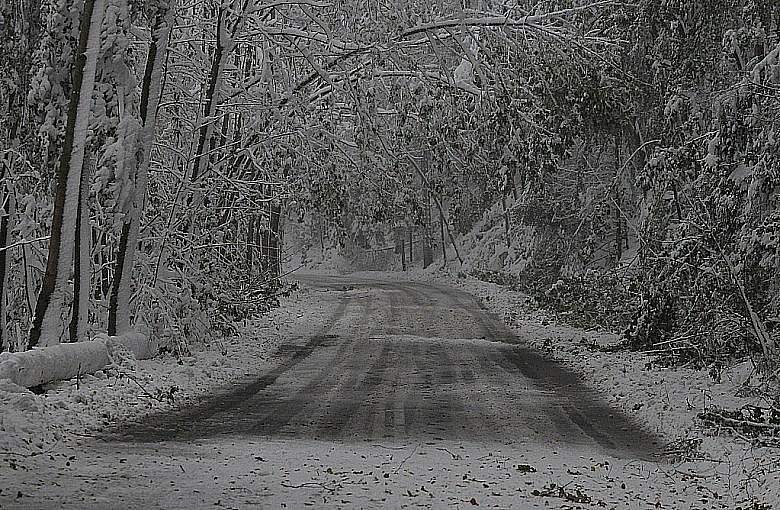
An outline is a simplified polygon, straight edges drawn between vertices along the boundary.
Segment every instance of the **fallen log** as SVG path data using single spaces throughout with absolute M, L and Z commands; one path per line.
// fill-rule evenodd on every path
M 117 352 L 128 350 L 138 359 L 147 359 L 156 356 L 159 347 L 157 342 L 140 333 L 129 333 L 112 337 L 102 333 L 94 340 L 43 347 L 21 352 L 0 354 L 0 379 L 7 379 L 20 386 L 29 388 L 54 381 L 68 379 L 99 371 L 110 365 Z

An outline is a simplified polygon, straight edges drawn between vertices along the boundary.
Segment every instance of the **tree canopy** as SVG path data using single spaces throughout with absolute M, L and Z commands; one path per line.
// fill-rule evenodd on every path
M 0 6 L 1 114 L 0 312 L 2 348 L 16 350 L 85 338 L 101 330 L 120 334 L 139 321 L 178 348 L 272 302 L 285 253 L 281 239 L 285 222 L 299 222 L 348 246 L 381 247 L 395 228 L 418 233 L 426 246 L 464 243 L 481 221 L 495 222 L 503 233 L 487 254 L 456 253 L 472 270 L 508 273 L 553 307 L 580 309 L 594 324 L 623 329 L 632 347 L 671 345 L 681 353 L 709 358 L 748 351 L 773 359 L 778 308 L 778 137 L 780 102 L 780 6 L 769 0 L 498 1 L 494 0 L 301 0 L 21 0 Z

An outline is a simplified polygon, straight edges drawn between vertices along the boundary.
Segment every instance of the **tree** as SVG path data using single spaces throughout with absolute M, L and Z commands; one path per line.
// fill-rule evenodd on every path
M 57 344 L 63 339 L 68 328 L 64 300 L 74 261 L 73 247 L 75 243 L 75 235 L 80 206 L 79 189 L 84 169 L 84 157 L 100 40 L 100 31 L 105 10 L 105 0 L 84 0 L 79 29 L 79 40 L 72 70 L 72 87 L 63 147 L 56 176 L 56 194 L 47 264 L 30 331 L 29 346 Z
M 133 268 L 135 264 L 141 218 L 145 208 L 149 168 L 157 123 L 157 116 L 160 98 L 162 94 L 163 72 L 167 56 L 169 35 L 174 22 L 177 0 L 170 0 L 167 4 L 163 3 L 149 14 L 152 21 L 151 36 L 143 79 L 141 84 L 140 113 L 141 126 L 138 138 L 128 136 L 128 143 L 131 144 L 125 163 L 131 166 L 135 176 L 131 209 L 126 215 L 121 228 L 121 235 L 117 251 L 117 261 L 111 288 L 108 322 L 108 331 L 110 335 L 122 334 L 130 329 L 130 303 Z
M 9 155 L 0 162 L 0 200 L 0 352 L 11 349 L 7 328 L 8 286 L 10 263 L 9 245 L 10 233 L 13 227 L 12 219 L 15 213 L 15 197 L 10 183 L 11 177 L 8 169 L 11 165 L 6 159 L 14 156 Z

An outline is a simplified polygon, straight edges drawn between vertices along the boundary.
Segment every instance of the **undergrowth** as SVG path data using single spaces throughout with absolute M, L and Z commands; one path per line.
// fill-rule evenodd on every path
M 646 282 L 621 270 L 591 271 L 572 277 L 559 276 L 547 268 L 533 268 L 516 274 L 499 271 L 471 271 L 471 275 L 481 280 L 507 287 L 530 296 L 540 308 L 553 312 L 562 323 L 584 329 L 599 329 L 622 335 L 624 348 L 656 355 L 655 363 L 666 366 L 688 365 L 694 368 L 708 368 L 716 381 L 729 362 L 747 357 L 760 358 L 761 348 L 754 338 L 749 319 L 737 311 L 722 288 L 709 288 L 710 296 L 718 300 L 702 299 L 701 293 L 692 292 L 690 287 L 680 287 L 683 291 L 671 292 L 667 281 Z

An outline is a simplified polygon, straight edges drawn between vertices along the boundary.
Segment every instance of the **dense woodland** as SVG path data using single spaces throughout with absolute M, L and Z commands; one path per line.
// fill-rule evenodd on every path
M 432 0 L 4 0 L 0 8 L 0 151 L 0 346 L 15 351 L 90 338 L 100 331 L 121 335 L 139 323 L 179 351 L 272 303 L 279 284 L 284 222 L 300 224 L 310 246 L 336 240 L 344 251 L 371 250 L 394 244 L 423 246 L 411 262 L 446 258 L 482 277 L 515 285 L 576 321 L 625 332 L 627 346 L 717 366 L 730 357 L 752 355 L 771 371 L 777 362 L 780 315 L 780 6 L 775 0 Z

